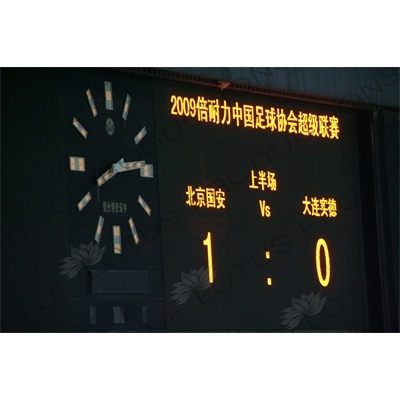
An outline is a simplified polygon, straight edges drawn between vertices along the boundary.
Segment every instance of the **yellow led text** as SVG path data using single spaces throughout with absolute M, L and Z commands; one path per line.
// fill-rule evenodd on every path
M 214 277 L 213 270 L 212 251 L 212 247 L 211 232 L 208 232 L 207 236 L 205 240 L 203 240 L 203 246 L 204 244 L 207 248 L 208 272 L 209 270 L 209 282 L 212 283 L 213 283 L 213 275 Z
M 266 108 L 260 105 L 240 104 L 236 101 L 234 105 L 228 104 L 226 100 L 212 99 L 207 99 L 202 96 L 197 96 L 197 99 L 173 95 L 171 97 L 171 115 L 184 116 L 194 118 L 201 122 L 228 125 L 232 124 L 241 127 L 253 129 L 261 129 L 275 132 L 299 134 L 330 139 L 339 139 L 339 118 L 333 115 L 319 115 L 303 111 L 285 110 L 281 108 L 274 107 Z
M 321 285 L 324 287 L 328 286 L 330 279 L 331 270 L 330 263 L 330 257 L 328 247 L 326 241 L 322 238 L 321 238 L 317 241 L 316 250 L 316 266 L 318 279 Z M 321 268 L 321 246 L 324 250 L 325 266 L 326 267 L 325 278 L 323 278 Z
M 323 198 L 319 199 L 312 196 L 309 201 L 307 195 L 302 202 L 304 206 L 303 214 L 309 215 L 317 217 L 337 217 L 337 204 L 335 199 L 331 198 L 327 199 Z
M 202 207 L 209 208 L 214 208 L 218 209 L 221 208 L 225 208 L 225 192 L 220 189 L 217 190 L 213 188 L 203 188 L 199 187 L 194 189 L 192 186 L 188 186 L 185 194 L 187 195 L 186 204 L 190 206 L 196 206 L 202 208 Z
M 271 213 L 270 206 L 267 205 L 265 201 L 266 200 L 259 200 L 260 209 L 262 217 L 267 217 L 267 218 L 271 216 Z
M 275 173 L 273 173 L 269 171 L 265 172 L 266 171 L 258 171 L 257 173 L 253 170 L 251 170 L 251 183 L 248 188 L 255 189 L 260 189 L 264 191 L 266 187 L 272 191 L 276 191 L 277 189 L 277 182 L 275 177 Z

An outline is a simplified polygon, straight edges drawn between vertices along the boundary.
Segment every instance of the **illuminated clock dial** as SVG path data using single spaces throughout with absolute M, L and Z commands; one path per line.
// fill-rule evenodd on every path
M 93 94 L 91 88 L 86 90 L 87 105 L 89 106 L 92 117 L 91 123 L 86 119 L 83 124 L 74 115 L 72 123 L 81 137 L 86 150 L 89 146 L 90 156 L 83 157 L 78 147 L 75 154 L 69 156 L 69 169 L 74 173 L 88 173 L 88 168 L 95 174 L 87 182 L 87 190 L 82 196 L 76 206 L 77 211 L 84 214 L 90 202 L 97 202 L 98 208 L 97 223 L 93 225 L 93 237 L 96 242 L 100 242 L 106 229 L 111 233 L 113 254 L 123 254 L 122 233 L 127 228 L 135 245 L 140 244 L 140 238 L 135 223 L 135 213 L 144 211 L 147 216 L 151 217 L 151 208 L 145 200 L 146 195 L 140 192 L 138 183 L 144 178 L 154 178 L 154 171 L 153 164 L 146 164 L 145 159 L 132 159 L 132 155 L 138 153 L 134 149 L 148 133 L 145 125 L 137 132 L 127 130 L 126 125 L 129 114 L 131 102 L 131 97 L 128 93 L 120 100 L 123 102 L 122 113 L 118 115 L 114 102 L 112 82 L 104 81 L 104 108 L 98 107 L 96 103 L 101 103 L 101 98 Z M 116 156 L 116 154 L 123 155 L 127 154 L 128 158 Z M 109 215 L 112 215 L 111 221 L 107 222 Z M 82 97 L 86 96 L 82 92 Z M 99 126 L 103 124 L 103 129 Z M 135 185 L 135 190 L 131 189 Z

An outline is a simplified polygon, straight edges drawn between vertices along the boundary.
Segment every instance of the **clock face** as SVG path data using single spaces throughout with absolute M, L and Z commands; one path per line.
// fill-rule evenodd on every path
M 101 76 L 88 75 L 85 83 L 81 73 L 78 81 L 72 78 L 65 95 L 64 114 L 70 126 L 65 141 L 66 156 L 68 165 L 67 193 L 72 204 L 69 217 L 69 233 L 71 246 L 75 247 L 92 242 L 105 246 L 106 252 L 100 264 L 105 268 L 127 268 L 160 263 L 159 236 L 157 225 L 158 215 L 157 185 L 155 152 L 150 151 L 146 143 L 153 143 L 154 131 L 152 124 L 151 91 L 146 90 L 146 84 L 136 82 L 131 84 Z

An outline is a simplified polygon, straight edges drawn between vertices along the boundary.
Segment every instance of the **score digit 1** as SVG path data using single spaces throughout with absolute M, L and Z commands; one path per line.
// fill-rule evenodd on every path
M 204 244 L 207 248 L 208 267 L 209 275 L 209 282 L 212 283 L 213 283 L 213 270 L 212 253 L 211 234 L 211 232 L 208 232 L 206 239 L 203 242 L 203 246 Z

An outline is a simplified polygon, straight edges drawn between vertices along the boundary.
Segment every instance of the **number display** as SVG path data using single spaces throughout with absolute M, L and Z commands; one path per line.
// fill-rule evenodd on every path
M 181 115 L 195 117 L 196 115 L 197 109 L 196 100 L 193 98 L 184 97 L 172 95 L 171 98 L 171 104 L 172 102 L 171 110 L 171 114 L 176 115 L 183 116 Z
M 208 267 L 209 275 L 209 282 L 212 283 L 213 283 L 213 270 L 212 253 L 211 234 L 211 232 L 208 232 L 206 239 L 203 242 L 203 243 L 207 248 Z
M 324 287 L 328 286 L 330 279 L 330 259 L 328 247 L 326 241 L 322 238 L 321 238 L 317 241 L 316 250 L 316 265 L 317 273 L 320 284 Z M 322 277 L 321 266 L 321 248 L 322 246 L 324 250 L 325 260 L 326 270 L 325 274 L 325 278 Z

